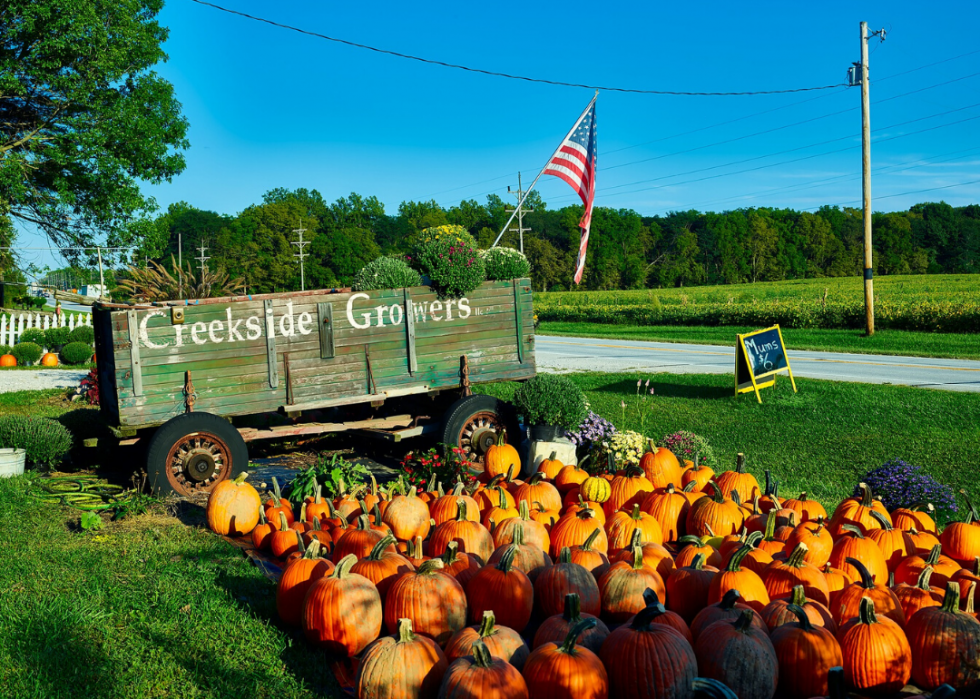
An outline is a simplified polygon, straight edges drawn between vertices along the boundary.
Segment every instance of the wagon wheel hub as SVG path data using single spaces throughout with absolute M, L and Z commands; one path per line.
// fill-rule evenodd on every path
M 219 481 L 228 475 L 231 461 L 229 447 L 217 436 L 207 433 L 197 433 L 183 438 L 172 447 L 168 456 L 169 476 L 172 483 L 185 492 L 208 491 Z
M 482 412 L 474 414 L 465 424 L 460 435 L 460 446 L 464 451 L 466 459 L 473 462 L 482 462 L 488 449 L 497 442 L 498 434 L 504 428 L 498 415 L 491 412 Z

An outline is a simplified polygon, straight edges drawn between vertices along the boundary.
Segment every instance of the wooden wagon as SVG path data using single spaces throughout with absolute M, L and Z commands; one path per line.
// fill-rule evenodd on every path
M 516 418 L 508 406 L 488 396 L 470 395 L 471 384 L 531 378 L 535 373 L 532 297 L 529 279 L 487 282 L 461 299 L 441 299 L 428 287 L 355 292 L 339 289 L 128 305 L 98 302 L 93 308 L 101 413 L 114 435 L 124 443 L 145 445 L 147 474 L 156 491 L 184 494 L 210 491 L 217 483 L 243 470 L 248 460 L 246 442 L 358 429 L 393 441 L 434 431 L 443 443 L 460 445 L 477 462 L 502 429 L 514 443 L 520 440 Z

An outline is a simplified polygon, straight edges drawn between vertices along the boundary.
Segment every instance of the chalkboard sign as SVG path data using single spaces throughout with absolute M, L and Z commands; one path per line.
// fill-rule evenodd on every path
M 775 382 L 776 374 L 783 371 L 787 372 L 791 380 L 794 392 L 796 392 L 795 383 L 785 350 L 785 346 L 779 326 L 772 327 L 737 336 L 736 355 L 736 394 L 754 391 L 760 404 L 761 400 L 758 389 L 773 386 Z

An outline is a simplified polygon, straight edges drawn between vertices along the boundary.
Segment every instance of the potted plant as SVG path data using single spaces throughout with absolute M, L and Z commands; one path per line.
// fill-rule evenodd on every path
M 514 400 L 519 412 L 524 418 L 525 425 L 530 426 L 530 437 L 532 441 L 554 441 L 563 436 L 566 430 L 576 429 L 587 416 L 588 410 L 584 394 L 568 377 L 554 374 L 539 374 L 520 386 L 515 393 Z

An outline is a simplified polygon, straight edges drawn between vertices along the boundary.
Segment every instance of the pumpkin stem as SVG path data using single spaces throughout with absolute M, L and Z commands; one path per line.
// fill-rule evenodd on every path
M 636 546 L 640 546 L 642 544 L 641 539 L 642 534 L 640 530 L 637 528 L 631 533 L 630 542 L 627 548 L 631 550 Z
M 795 604 L 789 604 L 786 608 L 796 616 L 803 631 L 809 633 L 814 631 L 814 628 L 804 609 L 800 606 Z
M 415 636 L 413 632 L 413 627 L 412 620 L 408 618 L 400 618 L 398 621 L 396 643 L 409 643 L 415 641 Z
M 843 667 L 838 666 L 831 668 L 828 672 L 828 693 L 829 699 L 847 699 L 848 696 L 845 685 L 845 677 Z
M 787 561 L 787 565 L 794 568 L 802 568 L 805 564 L 805 557 L 808 552 L 808 548 L 805 543 L 799 543 L 792 551 Z
M 768 514 L 766 522 L 765 534 L 764 541 L 774 541 L 776 518 L 776 511 L 772 509 Z
M 464 499 L 458 499 L 456 502 L 458 510 L 457 516 L 456 520 L 460 522 L 467 520 L 467 505 Z
M 966 491 L 962 489 L 958 492 L 960 492 L 968 506 L 968 511 L 964 521 L 968 524 L 972 523 L 980 518 Z
M 964 611 L 967 615 L 975 616 L 974 604 L 975 592 L 977 584 L 976 581 L 971 581 L 968 590 L 966 598 L 966 603 Z
M 474 664 L 481 668 L 488 669 L 492 667 L 493 663 L 491 655 L 485 644 L 480 640 L 476 640 L 471 647 L 470 652 L 474 659 Z
M 505 550 L 497 564 L 496 568 L 506 574 L 510 573 L 513 563 L 513 559 L 518 551 L 519 545 L 515 544 L 510 544 Z M 515 531 L 515 537 L 519 534 Z
M 501 429 L 501 431 L 497 434 L 497 438 L 496 445 L 499 446 L 503 446 L 507 444 L 506 437 L 506 429 Z
M 601 529 L 597 527 L 597 528 L 593 530 L 587 538 L 579 548 L 583 551 L 592 551 L 592 546 L 599 535 Z
M 880 524 L 883 530 L 888 531 L 892 531 L 893 527 L 883 514 L 875 510 L 871 510 L 870 515 L 873 518 Z
M 511 544 L 519 547 L 524 546 L 525 542 L 524 535 L 524 528 L 523 524 L 517 524 L 514 528 Z
M 591 507 L 586 507 L 579 510 L 576 514 L 577 517 L 581 519 L 589 519 L 595 517 L 595 513 Z
M 350 573 L 350 569 L 358 560 L 356 554 L 349 554 L 337 563 L 335 569 L 331 575 L 332 578 L 345 579 Z
M 731 500 L 738 506 L 741 507 L 742 503 L 741 500 L 741 496 L 738 491 L 738 490 L 733 488 L 730 495 Z
M 284 512 L 280 511 L 279 514 L 279 519 L 280 531 L 286 532 L 289 528 Z
M 693 468 L 692 470 L 696 471 L 700 470 L 699 455 L 698 453 L 695 453 L 693 459 Z
M 931 549 L 929 554 L 925 561 L 927 565 L 934 566 L 938 564 L 941 553 L 941 545 L 938 544 Z
M 328 498 L 326 501 L 328 508 L 329 518 L 332 519 L 340 519 L 340 518 L 334 506 L 333 502 Z
M 722 489 L 718 483 L 712 478 L 705 487 L 711 486 L 713 490 L 713 494 L 712 497 L 715 502 L 721 504 L 725 502 L 725 499 L 723 494 Z
M 861 580 L 861 585 L 866 589 L 871 590 L 875 589 L 875 583 L 873 578 L 867 567 L 860 561 L 852 557 L 848 557 L 844 560 L 858 570 Z
M 665 606 L 658 601 L 656 603 L 650 604 L 636 614 L 631 622 L 630 627 L 635 630 L 646 630 L 652 620 L 661 615 L 666 613 Z
M 294 530 L 295 532 L 298 544 L 298 552 L 302 554 L 306 554 L 306 548 L 303 541 L 301 533 L 297 530 Z
M 641 519 L 640 511 L 640 507 L 638 503 L 635 503 L 632 512 L 630 516 L 633 520 L 638 521 Z
M 458 553 L 458 542 L 454 540 L 448 543 L 444 552 L 440 558 L 443 562 L 445 568 L 456 562 Z M 419 543 L 418 545 L 421 546 L 421 537 L 418 537 Z
M 870 508 L 873 506 L 873 494 L 870 487 L 865 483 L 861 482 L 858 486 L 861 492 L 861 496 L 860 503 L 863 507 Z
M 483 616 L 479 629 L 479 637 L 484 638 L 488 637 L 496 633 L 495 626 L 495 616 L 493 610 L 485 610 Z
M 579 636 L 586 631 L 593 628 L 598 624 L 597 619 L 593 617 L 583 619 L 575 624 L 569 631 L 563 643 L 557 650 L 562 653 L 572 655 L 576 655 L 576 645 Z
M 410 558 L 418 560 L 423 557 L 423 540 L 421 536 L 416 536 L 414 540 L 409 542 L 409 548 L 408 553 Z
M 980 576 L 980 556 L 976 556 L 974 560 L 974 565 L 972 571 L 975 576 Z
M 752 549 L 749 545 L 742 545 L 734 552 L 725 568 L 725 572 L 739 572 L 741 569 L 741 562 Z
M 692 480 L 682 487 L 682 491 L 690 493 L 695 491 L 697 484 L 696 480 Z
M 750 609 L 744 609 L 734 623 L 733 625 L 736 631 L 743 633 L 747 632 L 750 628 L 755 617 L 755 613 Z
M 530 521 L 530 511 L 529 506 L 527 500 L 521 500 L 519 504 L 519 518 L 524 521 Z
M 259 521 L 261 525 L 266 525 L 267 523 L 264 506 L 260 504 L 259 507 Z M 980 561 L 980 558 L 977 559 Z
M 233 479 L 233 483 L 237 485 L 243 484 L 250 474 L 244 471 Z
M 456 484 L 451 492 L 452 496 L 457 498 L 462 495 L 464 490 L 464 486 L 461 481 Z
M 665 492 L 669 495 L 673 495 L 676 491 L 673 483 L 668 483 L 665 489 Z
M 372 509 L 372 514 L 375 519 L 375 524 L 382 524 L 382 517 L 380 509 L 378 503 L 375 503 Z
M 446 566 L 440 558 L 427 560 L 421 563 L 416 572 L 417 575 L 431 575 L 444 568 Z
M 703 570 L 704 563 L 705 561 L 705 557 L 703 553 L 696 554 L 689 567 L 695 570 Z
M 639 544 L 635 544 L 632 548 L 632 552 L 633 556 L 632 566 L 634 570 L 639 570 L 643 568 L 643 552 L 642 548 Z
M 562 547 L 559 554 L 558 563 L 571 563 L 571 552 L 569 547 L 565 546 L 566 547 Z
M 563 619 L 571 624 L 578 621 L 581 617 L 580 604 L 581 606 L 580 598 L 577 593 L 570 593 L 565 595 L 564 602 Z
M 753 549 L 757 547 L 759 543 L 763 540 L 763 536 L 761 532 L 756 531 L 751 533 L 746 536 L 745 541 L 745 545 Z
M 656 591 L 651 588 L 646 588 L 643 593 L 643 597 L 645 602 L 648 607 L 654 605 L 661 604 L 659 597 L 656 592 Z
M 941 609 L 945 612 L 953 614 L 959 613 L 960 591 L 959 584 L 950 580 L 947 584 Z
M 736 466 L 735 471 L 740 474 L 745 474 L 745 457 L 744 453 L 739 452 L 736 456 Z
M 357 517 L 358 524 L 357 528 L 361 530 L 371 530 L 371 524 L 369 515 L 363 514 Z
M 925 591 L 930 591 L 930 581 L 934 568 L 930 565 L 926 565 L 918 576 L 916 583 L 916 587 Z
M 388 547 L 396 543 L 394 536 L 389 533 L 380 540 L 372 549 L 367 558 L 374 561 L 379 561 Z
M 277 479 L 273 476 L 271 479 L 273 485 L 274 493 L 273 498 L 275 502 L 277 507 L 280 506 L 281 492 Z
M 866 538 L 861 528 L 856 525 L 850 523 L 841 525 L 841 529 L 850 533 L 860 539 L 864 539 Z
M 791 603 L 803 607 L 806 603 L 805 590 L 803 585 L 797 585 L 792 588 L 791 599 L 790 598 Z
M 321 545 L 318 539 L 312 538 L 303 555 L 303 558 L 309 560 L 319 558 Z
M 768 468 L 764 470 L 765 482 L 765 487 L 763 495 L 766 496 L 775 496 L 774 484 L 774 480 L 772 479 L 771 472 Z
M 722 599 L 718 604 L 721 609 L 726 610 L 733 610 L 741 598 L 741 593 L 736 589 L 729 589 L 724 595 Z
M 868 597 L 863 597 L 860 603 L 859 614 L 860 623 L 865 624 L 874 624 L 878 623 L 875 612 L 874 602 Z

